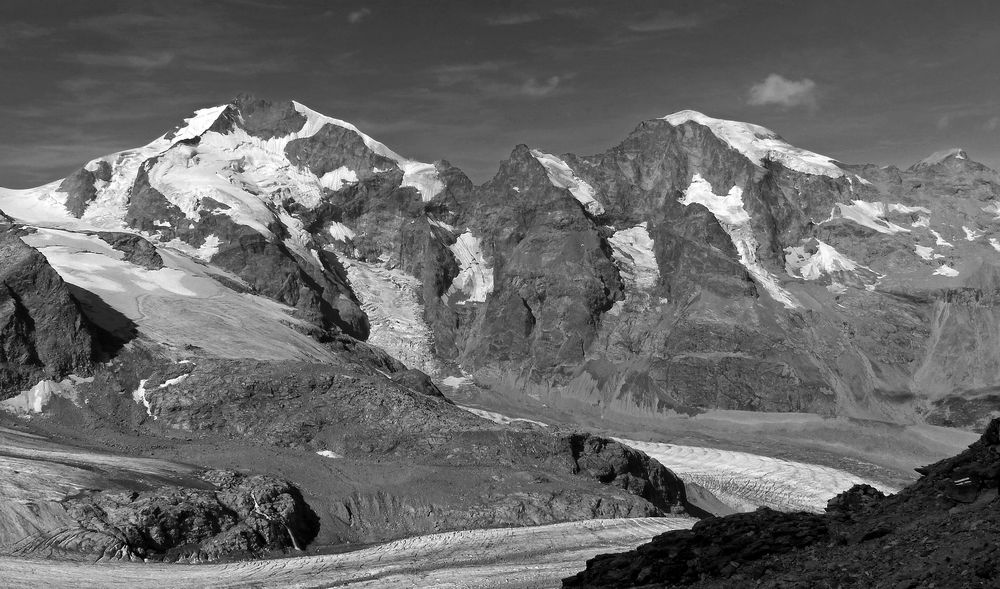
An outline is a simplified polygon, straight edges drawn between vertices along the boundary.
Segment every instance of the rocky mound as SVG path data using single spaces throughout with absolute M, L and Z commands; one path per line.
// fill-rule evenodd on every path
M 288 482 L 261 475 L 250 476 L 226 471 L 207 471 L 201 477 L 207 484 L 205 489 L 172 486 L 132 492 L 85 492 L 64 500 L 64 507 L 78 525 L 30 538 L 14 547 L 13 553 L 78 558 L 82 556 L 121 560 L 188 562 L 211 561 L 226 557 L 257 557 L 266 552 L 290 549 L 301 550 L 314 538 L 318 530 L 318 518 L 305 503 L 300 492 Z
M 89 373 L 91 363 L 97 353 L 97 345 L 76 300 L 72 296 L 67 285 L 39 252 L 23 243 L 14 230 L 0 224 L 0 398 L 32 386 L 42 379 L 59 379 L 73 372 L 81 374 Z
M 865 588 L 996 587 L 1000 574 L 996 563 L 1000 529 L 1000 420 L 993 420 L 979 441 L 957 456 L 917 470 L 924 476 L 898 494 L 887 497 L 867 486 L 856 487 L 831 500 L 825 515 L 783 514 L 768 510 L 700 521 L 692 530 L 666 533 L 633 551 L 616 555 L 603 555 L 589 561 L 586 570 L 564 581 L 564 587 L 769 587 Z

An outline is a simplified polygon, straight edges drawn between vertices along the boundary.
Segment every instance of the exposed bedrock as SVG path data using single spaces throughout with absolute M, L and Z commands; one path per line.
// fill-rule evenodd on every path
M 304 501 L 299 490 L 289 483 L 269 476 L 247 475 L 225 471 L 207 471 L 202 475 L 206 488 L 167 486 L 141 491 L 111 491 L 85 492 L 65 500 L 63 505 L 76 525 L 31 536 L 13 547 L 12 553 L 77 558 L 84 556 L 100 559 L 194 562 L 212 561 L 228 557 L 258 557 L 268 552 L 304 549 L 316 535 L 319 525 L 318 518 Z
M 98 354 L 97 344 L 76 300 L 72 296 L 66 284 L 38 251 L 24 244 L 14 230 L 0 226 L 0 396 L 6 397 L 10 394 L 30 387 L 43 379 L 59 379 L 71 373 L 88 374 L 92 363 Z

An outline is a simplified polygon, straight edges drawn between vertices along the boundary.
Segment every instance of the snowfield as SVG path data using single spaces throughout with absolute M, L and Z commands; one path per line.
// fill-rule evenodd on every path
M 690 122 L 702 125 L 710 129 L 714 135 L 761 167 L 765 159 L 779 162 L 787 168 L 807 174 L 827 176 L 833 178 L 847 177 L 867 183 L 863 178 L 850 176 L 830 158 L 790 145 L 774 132 L 764 127 L 747 123 L 713 118 L 692 110 L 684 110 L 661 118 L 672 125 L 677 126 Z
M 35 233 L 24 236 L 23 241 L 40 251 L 60 276 L 68 283 L 90 291 L 116 310 L 136 323 L 140 332 L 158 342 L 179 348 L 189 344 L 199 346 L 211 355 L 223 358 L 294 359 L 324 362 L 333 357 L 320 343 L 290 327 L 300 321 L 293 317 L 291 308 L 263 297 L 235 292 L 212 278 L 213 273 L 237 283 L 239 279 L 219 269 L 203 265 L 180 253 L 164 248 L 157 248 L 166 266 L 161 270 L 149 270 L 122 260 L 122 254 L 95 236 L 54 229 L 40 229 Z
M 691 184 L 685 191 L 684 196 L 679 202 L 684 205 L 699 204 L 704 206 L 714 215 L 731 239 L 739 254 L 740 262 L 771 297 L 790 310 L 800 306 L 795 299 L 763 265 L 757 256 L 758 244 L 750 224 L 750 217 L 744 208 L 741 188 L 733 186 L 727 195 L 716 195 L 710 183 L 697 173 L 692 176 Z
M 600 215 L 604 213 L 604 207 L 596 198 L 596 191 L 591 185 L 579 177 L 569 166 L 566 162 L 556 156 L 532 148 L 530 152 L 535 159 L 545 168 L 550 181 L 556 187 L 567 189 L 589 214 Z

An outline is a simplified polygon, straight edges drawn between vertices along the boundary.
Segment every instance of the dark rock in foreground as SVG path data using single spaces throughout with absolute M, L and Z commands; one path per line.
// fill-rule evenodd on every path
M 914 588 L 933 587 L 963 588 L 1000 586 L 1000 571 L 996 563 L 1000 544 L 1000 419 L 994 419 L 980 440 L 960 455 L 917 470 L 925 476 L 898 494 L 887 497 L 870 487 L 861 484 L 831 500 L 826 514 L 779 513 L 767 510 L 701 521 L 691 531 L 669 532 L 632 551 L 614 555 L 602 555 L 588 561 L 586 570 L 564 581 L 564 587 L 707 587 Z

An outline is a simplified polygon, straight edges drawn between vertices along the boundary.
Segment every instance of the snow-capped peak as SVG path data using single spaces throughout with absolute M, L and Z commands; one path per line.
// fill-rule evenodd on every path
M 193 117 L 185 119 L 185 125 L 181 127 L 176 131 L 171 139 L 172 144 L 188 139 L 192 139 L 201 135 L 207 131 L 218 119 L 230 105 L 221 105 L 213 107 L 196 110 Z
M 943 162 L 946 160 L 951 158 L 963 160 L 968 159 L 968 156 L 964 149 L 956 147 L 935 152 L 926 158 L 915 164 L 912 168 L 916 168 L 935 165 Z
M 396 153 L 380 142 L 362 132 L 353 124 L 321 114 L 297 102 L 293 101 L 294 108 L 308 120 L 301 133 L 312 130 L 312 132 L 301 136 L 308 136 L 314 134 L 326 124 L 331 124 L 345 128 L 356 133 L 360 136 L 367 147 L 377 154 L 394 161 L 404 173 L 402 186 L 415 188 L 421 195 L 423 201 L 429 201 L 444 189 L 444 185 L 439 178 L 436 169 L 433 164 L 420 162 L 406 158 Z
M 763 165 L 764 160 L 778 161 L 787 168 L 803 173 L 838 178 L 850 175 L 840 168 L 833 159 L 791 145 L 774 132 L 764 127 L 748 123 L 713 118 L 693 110 L 683 110 L 660 118 L 673 126 L 677 126 L 690 122 L 697 123 L 710 129 L 714 135 L 758 165 Z

